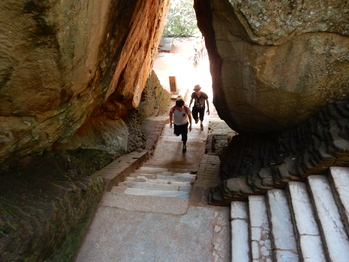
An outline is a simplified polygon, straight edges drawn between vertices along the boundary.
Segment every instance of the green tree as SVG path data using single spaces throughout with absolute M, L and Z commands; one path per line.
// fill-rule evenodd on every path
M 193 0 L 171 0 L 170 8 L 169 11 L 164 29 L 163 35 L 166 37 L 182 37 L 197 36 L 201 35 L 201 34 L 197 26 L 197 22 L 194 8 L 193 7 Z

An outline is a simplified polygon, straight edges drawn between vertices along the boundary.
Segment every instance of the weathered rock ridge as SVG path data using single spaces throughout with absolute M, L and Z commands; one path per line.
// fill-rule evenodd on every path
M 143 155 L 148 155 L 149 139 L 140 124 L 145 118 L 166 113 L 169 106 L 170 94 L 163 89 L 152 68 L 170 0 L 158 1 L 75 1 L 71 0 L 53 1 L 21 1 L 5 0 L 0 3 L 0 168 L 1 199 L 0 204 L 0 261 L 72 261 L 88 221 L 93 215 L 106 187 L 106 180 L 94 172 L 102 168 L 119 156 L 139 148 L 145 149 Z
M 35 1 L 18 2 L 7 0 L 0 3 L 2 32 L 0 38 L 1 73 L 0 78 L 0 161 L 13 157 L 19 157 L 53 148 L 60 148 L 69 141 L 68 149 L 85 143 L 71 140 L 73 136 L 79 140 L 86 127 L 105 133 L 119 131 L 123 136 L 115 144 L 124 151 L 126 146 L 123 142 L 127 136 L 125 118 L 129 111 L 138 107 L 146 81 L 150 74 L 170 1 L 139 1 L 119 2 L 108 0 L 101 3 L 78 3 L 72 0 L 43 2 Z M 347 22 L 349 17 L 349 8 L 346 1 L 318 1 L 314 2 L 284 1 L 195 0 L 198 24 L 204 35 L 210 58 L 213 81 L 214 103 L 220 116 L 235 130 L 256 132 L 281 131 L 298 125 L 330 103 L 348 96 L 349 43 Z
M 158 1 L 83 1 L 64 0 L 60 1 L 21 1 L 5 0 L 0 2 L 0 22 L 1 26 L 0 41 L 0 162 L 11 157 L 20 157 L 49 149 L 56 143 L 63 144 L 82 126 L 94 122 L 94 128 L 99 128 L 97 123 L 102 119 L 107 119 L 114 130 L 118 127 L 125 131 L 125 124 L 122 119 L 128 111 L 138 107 L 146 81 L 151 73 L 153 61 L 156 55 L 170 0 Z
M 336 102 L 322 109 L 318 114 L 313 116 L 296 128 L 281 132 L 259 133 L 251 133 L 245 132 L 234 137 L 228 147 L 221 152 L 221 177 L 223 182 L 211 191 L 210 200 L 211 204 L 228 204 L 234 200 L 246 200 L 249 195 L 265 193 L 268 189 L 279 188 L 285 188 L 289 181 L 304 181 L 309 175 L 316 174 L 326 175 L 331 166 L 349 166 L 349 98 Z
M 240 131 L 257 132 L 280 131 L 297 126 L 324 107 L 337 100 L 347 97 L 349 93 L 349 77 L 347 73 L 349 69 L 349 31 L 347 22 L 349 18 L 349 6 L 347 1 L 279 1 L 233 0 L 217 1 L 195 0 L 195 6 L 197 13 L 199 26 L 205 37 L 210 58 L 213 83 L 214 103 L 221 118 L 225 120 L 234 130 Z
M 209 55 L 213 80 L 214 103 L 220 116 L 241 135 L 234 138 L 222 160 L 222 184 L 211 193 L 211 200 L 219 204 L 251 194 L 262 192 L 270 187 L 282 187 L 290 179 L 301 179 L 310 172 L 325 172 L 329 165 L 348 165 L 349 139 L 348 129 L 349 31 L 348 25 L 349 9 L 347 1 L 207 0 L 195 0 L 198 23 L 204 35 Z M 166 96 L 156 82 L 151 70 L 170 0 L 91 1 L 55 0 L 47 1 L 28 0 L 24 1 L 2 0 L 0 7 L 0 162 L 50 150 L 68 151 L 78 148 L 101 150 L 114 156 L 144 145 L 145 141 L 137 129 L 140 121 L 150 112 L 164 111 L 160 100 Z M 40 157 L 30 162 L 30 156 L 18 162 L 26 166 L 34 166 L 33 173 L 29 171 L 0 176 L 2 188 L 0 228 L 4 252 L 0 254 L 12 260 L 45 260 L 79 223 L 69 223 L 89 216 L 99 201 L 104 189 L 104 181 L 97 177 L 88 178 L 86 172 L 75 172 L 68 153 L 62 167 Z M 134 132 L 139 140 L 130 141 L 130 132 Z

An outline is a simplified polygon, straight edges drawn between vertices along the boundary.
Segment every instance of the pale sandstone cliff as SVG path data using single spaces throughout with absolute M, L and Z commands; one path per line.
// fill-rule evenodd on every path
M 152 0 L 118 1 L 113 0 L 93 1 L 57 0 L 41 1 L 32 0 L 24 1 L 5 0 L 0 2 L 0 170 L 0 261 L 73 261 L 75 252 L 83 235 L 84 228 L 93 214 L 105 190 L 105 180 L 93 172 L 104 167 L 117 157 L 130 151 L 148 146 L 146 134 L 140 129 L 142 119 L 150 116 L 167 113 L 171 95 L 163 89 L 152 69 L 169 5 L 169 0 L 159 1 Z
M 125 133 L 125 123 L 120 119 L 130 110 L 138 107 L 147 78 L 151 75 L 153 61 L 156 55 L 170 1 L 115 1 L 111 0 L 99 1 L 75 1 L 71 0 L 55 1 L 21 1 L 5 0 L 0 2 L 0 60 L 0 162 L 11 157 L 19 157 L 47 150 L 56 143 L 65 143 L 82 125 L 86 125 L 90 122 L 96 123 L 101 119 L 106 119 L 113 130 L 105 131 L 103 125 L 101 132 L 113 132 L 118 129 Z M 125 151 L 124 145 L 119 141 L 121 148 Z M 95 123 L 94 127 L 100 128 Z

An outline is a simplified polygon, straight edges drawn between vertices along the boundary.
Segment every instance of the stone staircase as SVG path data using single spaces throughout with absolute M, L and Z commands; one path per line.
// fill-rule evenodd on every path
M 305 182 L 289 182 L 286 189 L 269 189 L 265 195 L 250 195 L 247 202 L 235 201 L 231 203 L 232 256 L 232 262 L 257 261 L 312 261 L 316 262 L 325 261 L 349 261 L 349 242 L 348 238 L 349 230 L 349 168 L 343 167 L 331 167 L 328 175 L 310 175 Z
M 127 177 L 124 181 L 120 183 L 111 190 L 111 193 L 133 195 L 147 196 L 162 197 L 172 197 L 188 199 L 189 198 L 193 183 L 195 180 L 196 176 L 187 172 L 187 169 L 174 169 L 142 166 Z

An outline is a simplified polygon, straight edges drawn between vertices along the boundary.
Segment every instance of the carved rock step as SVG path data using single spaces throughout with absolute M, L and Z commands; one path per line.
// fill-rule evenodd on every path
M 312 192 L 314 199 L 317 214 L 320 221 L 320 226 L 323 232 L 324 236 L 324 244 L 327 248 L 330 260 L 331 261 L 343 261 L 344 258 L 349 259 L 349 246 L 348 235 L 346 231 L 338 208 L 335 201 L 336 196 L 332 196 L 331 188 L 329 182 L 327 178 L 322 176 L 309 176 L 309 182 Z
M 174 191 L 189 192 L 191 191 L 191 185 L 184 182 L 183 185 L 177 185 L 181 183 L 182 182 L 177 182 L 176 185 L 172 185 L 171 182 L 167 183 L 164 183 L 167 180 L 162 180 L 163 183 L 158 183 L 157 184 L 156 180 L 153 182 L 149 181 L 143 182 L 139 182 L 127 181 L 120 183 L 125 185 L 130 188 L 136 188 L 152 190 Z
M 134 171 L 134 173 L 143 174 L 158 174 L 164 172 L 182 173 L 184 173 L 188 172 L 187 170 L 179 168 L 170 168 L 172 169 L 160 167 L 146 166 L 146 163 L 138 169 Z
M 179 169 L 174 170 L 176 173 L 168 171 L 168 169 L 164 168 L 142 167 L 133 173 L 117 186 L 112 189 L 112 192 L 118 194 L 138 195 L 147 196 L 169 197 L 182 198 L 189 198 L 192 187 L 192 184 L 196 177 L 197 176 L 187 173 L 186 174 L 186 170 L 181 173 Z
M 303 257 L 311 258 L 315 261 L 326 261 L 324 248 L 321 237 L 319 227 L 317 223 L 313 206 L 305 184 L 298 182 L 289 182 L 289 188 L 295 221 L 296 227 L 298 234 L 300 248 L 303 255 Z
M 165 179 L 157 179 L 157 175 L 150 175 L 150 177 L 147 175 L 138 175 L 140 176 L 132 177 L 126 177 L 125 181 L 138 182 L 147 182 L 161 184 L 167 184 L 181 186 L 188 186 L 192 184 L 194 182 L 190 181 L 173 181 Z M 194 179 L 195 181 L 195 177 L 191 179 Z
M 190 196 L 190 192 L 177 191 L 157 190 L 148 189 L 134 188 L 127 188 L 124 193 L 127 194 L 133 195 L 152 196 L 166 197 L 185 198 L 189 198 Z
M 309 176 L 307 182 L 289 182 L 286 190 L 276 189 L 267 191 L 266 195 L 249 196 L 248 202 L 235 201 L 231 203 L 232 254 L 232 261 L 341 261 L 345 261 L 349 256 L 348 223 L 349 205 L 349 168 L 337 167 L 330 167 L 330 176 L 317 175 Z

